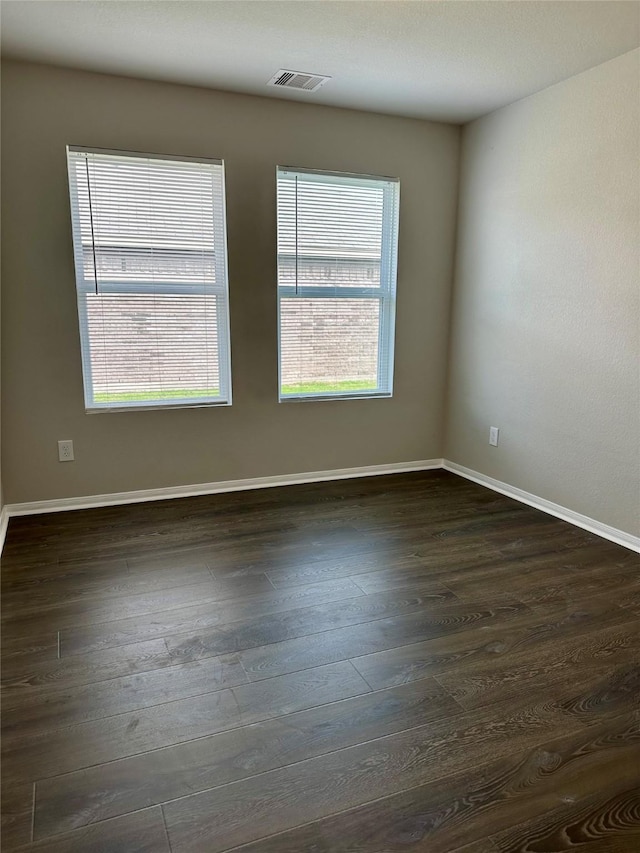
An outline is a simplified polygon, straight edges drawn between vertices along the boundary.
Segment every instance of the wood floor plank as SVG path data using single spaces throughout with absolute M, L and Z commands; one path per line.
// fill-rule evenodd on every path
M 407 544 L 400 535 L 376 536 L 368 532 L 359 531 L 350 524 L 339 527 L 332 526 L 324 529 L 310 531 L 302 526 L 294 537 L 288 530 L 269 541 L 263 536 L 255 537 L 252 542 L 246 538 L 239 550 L 237 542 L 222 543 L 211 551 L 207 562 L 216 577 L 247 574 L 257 571 L 271 573 L 280 569 L 297 567 L 301 562 L 311 563 L 343 559 L 350 556 L 363 556 L 370 555 L 381 549 L 392 549 Z
M 558 608 L 587 600 L 592 596 L 608 593 L 609 600 L 622 606 L 634 592 L 640 588 L 640 574 L 630 579 L 629 575 L 612 572 L 603 577 L 583 578 L 570 583 L 553 583 L 523 592 L 522 597 L 532 609 L 542 612 L 553 607 Z
M 9 636 L 2 630 L 2 673 L 12 669 L 20 669 L 28 660 L 28 664 L 55 661 L 59 656 L 59 640 L 57 631 L 51 631 L 41 634 L 33 634 L 17 638 Z
M 7 687 L 28 689 L 47 686 L 71 687 L 184 663 L 184 655 L 178 652 L 169 652 L 162 638 L 114 647 L 57 659 L 57 636 L 52 633 L 41 639 L 42 647 L 37 639 L 33 642 L 28 638 L 15 638 L 5 643 L 10 650 L 3 658 L 2 683 Z M 450 599 L 451 593 L 436 591 L 434 597 Z M 197 659 L 208 656 L 204 651 Z M 354 590 L 350 585 L 346 591 L 350 593 Z
M 157 639 L 138 643 L 65 658 L 39 662 L 27 663 L 21 658 L 19 664 L 3 668 L 2 686 L 4 690 L 19 691 L 26 695 L 45 696 L 38 690 L 44 687 L 65 689 L 149 671 L 171 666 L 178 665 L 182 662 L 169 652 L 163 639 Z
M 6 850 L 26 844 L 31 841 L 33 825 L 33 811 L 35 782 L 16 783 L 9 781 L 11 774 L 11 767 L 3 763 L 2 770 L 3 782 L 0 793 L 0 849 Z
M 496 848 L 491 839 L 481 839 L 483 840 L 476 841 L 452 851 L 448 853 L 497 853 Z
M 580 679 L 589 673 L 604 676 L 611 668 L 634 664 L 640 661 L 640 635 L 636 620 L 576 637 L 562 638 L 556 637 L 535 647 L 533 657 L 531 649 L 510 654 L 497 660 L 475 660 L 463 663 L 446 672 L 440 673 L 435 677 L 463 707 L 471 709 L 526 693 L 532 695 L 542 686 L 566 683 L 572 679 Z
M 334 546 L 315 549 L 301 534 L 297 545 L 285 551 L 274 544 L 269 548 L 259 539 L 250 546 L 242 544 L 243 560 L 238 557 L 238 543 L 230 543 L 226 547 L 218 548 L 207 556 L 207 562 L 216 577 L 244 575 L 259 571 L 265 572 L 280 586 L 311 582 L 332 577 L 343 577 L 383 568 L 395 559 L 410 561 L 412 556 L 418 554 L 422 563 L 427 559 L 442 563 L 452 551 L 477 555 L 480 551 L 496 552 L 482 536 L 458 542 L 440 542 L 427 530 L 418 528 L 404 529 L 398 527 L 385 532 L 384 530 L 360 532 L 362 539 L 347 547 L 341 546 L 337 541 Z
M 634 583 L 625 572 L 615 571 L 615 566 L 599 566 L 592 568 L 587 565 L 582 565 L 579 572 L 570 568 L 564 571 L 557 560 L 547 567 L 524 574 L 519 574 L 516 583 L 517 597 L 529 606 L 543 609 L 558 602 L 577 602 L 612 590 L 615 597 L 616 592 Z M 487 577 L 461 581 L 458 577 L 446 576 L 447 584 L 461 600 L 476 600 L 486 586 Z
M 497 760 L 532 747 L 551 736 L 595 724 L 606 716 L 634 712 L 640 699 L 640 670 L 639 666 L 633 679 L 615 673 L 599 683 L 588 682 L 556 699 L 547 697 L 527 706 L 519 702 L 486 708 L 456 716 L 452 721 L 436 720 L 424 726 L 304 762 L 163 805 L 172 850 L 176 853 L 192 853 L 204 850 L 215 853 L 291 828 L 402 790 L 460 772 L 475 764 L 485 763 L 488 755 Z M 213 813 L 216 821 L 210 822 L 205 817 Z
M 248 679 L 236 654 L 228 655 L 111 679 L 70 688 L 56 689 L 49 687 L 35 688 L 27 692 L 19 688 L 4 688 L 3 693 L 2 731 L 4 736 L 14 732 L 34 731 L 41 732 L 108 717 L 244 684 Z
M 51 583 L 54 589 L 61 582 L 75 578 L 79 585 L 88 580 L 118 578 L 129 571 L 127 561 L 121 558 L 105 560 L 80 561 L 61 563 L 59 557 L 49 561 L 38 561 L 32 562 L 29 558 L 11 561 L 7 559 L 6 551 L 9 546 L 6 543 L 0 560 L 2 591 L 6 594 L 12 591 L 29 590 L 48 587 Z
M 341 662 L 253 684 L 248 684 L 198 696 L 52 731 L 28 731 L 10 732 L 3 737 L 4 759 L 15 765 L 15 777 L 19 780 L 45 778 L 232 729 L 370 692 L 370 688 L 349 662 Z
M 374 589 L 373 584 L 369 591 L 374 592 L 393 588 L 398 573 L 406 571 L 409 576 L 415 571 L 426 580 L 440 580 L 434 576 L 436 568 L 445 570 L 454 566 L 485 564 L 493 557 L 495 561 L 501 559 L 495 550 L 466 542 L 443 546 L 424 534 L 414 545 L 405 545 L 394 548 L 379 549 L 365 555 L 359 555 L 333 560 L 319 561 L 309 564 L 303 562 L 284 569 L 267 571 L 268 576 L 278 589 L 328 578 L 352 577 L 355 583 L 364 582 L 367 575 L 378 575 L 369 579 L 378 582 L 379 590 Z M 384 586 L 384 579 L 388 580 L 388 585 Z
M 558 584 L 558 553 L 542 554 L 524 559 L 507 560 L 494 554 L 489 550 L 474 550 L 467 553 L 456 551 L 454 565 L 449 564 L 449 560 L 441 559 L 432 554 L 428 558 L 422 557 L 420 568 L 408 568 L 399 571 L 387 570 L 353 576 L 353 581 L 368 594 L 409 585 L 419 579 L 445 585 L 457 594 L 460 600 L 469 601 L 483 600 L 489 588 L 492 595 L 515 595 L 538 582 L 551 580 Z M 508 589 L 504 587 L 503 581 L 506 575 L 513 575 L 517 578 Z M 584 559 L 593 559 L 593 555 L 585 555 Z
M 346 579 L 324 583 L 319 590 L 300 587 L 278 591 L 265 595 L 165 612 L 148 617 L 107 623 L 88 629 L 73 629 L 61 632 L 61 655 L 66 655 L 148 639 L 154 636 L 184 635 L 188 632 L 189 636 L 173 637 L 168 644 L 170 650 L 190 657 L 192 648 L 197 647 L 199 653 L 222 654 L 263 645 L 294 637 L 312 634 L 343 626 L 362 623 L 389 616 L 415 612 L 456 599 L 451 591 L 429 584 L 426 588 L 394 590 L 376 595 L 364 595 L 358 587 Z
M 404 569 L 419 569 L 421 565 L 420 559 L 412 548 L 402 547 L 401 548 L 375 552 L 365 555 L 357 555 L 335 560 L 327 560 L 308 564 L 304 561 L 290 568 L 268 570 L 267 575 L 275 587 L 279 589 L 327 580 L 350 577 L 357 581 L 355 576 L 385 569 L 396 571 Z
M 589 853 L 636 853 L 640 847 L 640 789 L 637 784 L 637 773 L 627 789 L 611 794 L 609 786 L 585 802 L 551 811 L 534 821 L 528 820 L 523 824 L 496 834 L 492 840 L 500 853 L 526 853 L 533 849 L 541 851 L 582 851 Z
M 635 586 L 630 589 L 625 589 L 623 600 L 619 602 L 620 606 L 637 616 L 640 615 L 640 588 Z
M 144 593 L 109 596 L 97 595 L 82 599 L 65 599 L 44 605 L 28 600 L 21 604 L 5 599 L 6 614 L 3 623 L 4 628 L 18 636 L 25 636 L 43 623 L 57 626 L 56 630 L 84 624 L 93 624 L 125 618 L 147 616 L 155 613 L 208 602 L 218 602 L 248 596 L 273 592 L 273 587 L 265 574 L 242 578 L 236 578 L 214 581 L 211 577 L 203 583 L 184 583 L 177 587 Z
M 441 491 L 438 496 L 421 491 L 417 493 L 409 493 L 392 501 L 387 498 L 382 502 L 368 504 L 359 518 L 351 522 L 353 526 L 363 531 L 417 530 L 421 532 L 440 529 L 441 523 L 456 525 L 468 520 L 470 515 L 477 520 L 498 513 L 515 510 L 510 506 L 493 507 L 486 505 L 482 507 L 475 505 L 471 512 L 468 502 L 462 501 L 455 503 L 437 498 L 443 496 Z M 521 512 L 525 511 L 523 507 L 516 504 L 515 509 Z
M 561 535 L 571 535 L 573 529 L 564 522 L 544 514 L 526 510 L 515 504 L 491 513 L 477 513 L 462 520 L 458 518 L 440 519 L 436 525 L 438 531 L 433 533 L 434 537 L 441 542 L 449 540 L 459 540 L 481 536 L 486 541 L 504 542 L 505 536 L 510 540 L 518 536 L 538 536 L 551 530 Z
M 90 853 L 156 853 L 172 853 L 169 844 L 160 807 L 157 807 L 82 828 L 66 834 L 29 844 L 23 847 L 15 848 L 16 853 Z
M 531 612 L 520 602 L 495 606 L 484 604 L 453 604 L 421 609 L 416 612 L 337 629 L 247 649 L 239 653 L 242 664 L 251 680 L 258 680 L 332 662 L 456 633 L 460 631 L 492 625 Z M 208 638 L 200 638 L 205 652 L 210 648 Z M 193 654 L 197 654 L 201 646 L 193 646 L 188 649 Z M 169 648 L 173 647 L 174 641 L 168 640 Z
M 582 802 L 604 787 L 630 786 L 637 777 L 637 767 L 640 760 L 640 726 L 635 715 L 626 715 L 604 725 L 600 724 L 537 745 L 533 748 L 449 777 L 422 785 L 242 847 L 242 853 L 295 853 L 312 850 L 316 853 L 381 853 L 403 853 L 408 849 L 417 853 L 450 853 L 455 850 L 473 850 L 473 838 L 481 837 L 480 846 L 495 832 L 511 822 L 515 824 L 554 811 L 561 802 Z
M 522 652 L 534 661 L 539 647 L 590 634 L 602 628 L 622 625 L 629 621 L 628 615 L 605 598 L 592 598 L 585 604 L 575 605 L 567 612 L 548 614 L 525 612 L 510 620 L 476 630 L 463 631 L 350 659 L 374 690 L 380 689 L 455 670 L 459 666 L 479 662 L 492 663 L 503 659 L 510 660 L 512 655 Z
M 75 582 L 79 589 L 92 583 L 109 585 L 128 575 L 129 569 L 125 559 L 79 561 L 62 566 L 58 559 L 52 564 L 47 565 L 21 566 L 17 563 L 16 567 L 6 569 L 4 555 L 2 561 L 2 590 L 4 595 L 18 595 L 22 593 L 64 590 L 68 584 Z
M 35 833 L 37 838 L 64 832 L 85 824 L 186 796 L 198 791 L 235 781 L 395 732 L 422 725 L 429 720 L 445 716 L 450 718 L 462 711 L 448 694 L 434 680 L 426 679 L 418 683 L 351 698 L 182 744 L 38 782 Z
M 559 571 L 565 576 L 568 584 L 576 579 L 572 571 L 583 573 L 587 567 L 596 575 L 599 570 L 605 580 L 614 566 L 618 577 L 625 577 L 620 574 L 628 565 L 616 551 L 614 557 L 606 547 L 588 548 L 581 547 L 558 554 L 558 549 L 530 553 L 525 557 L 512 557 L 508 559 L 491 548 L 469 547 L 466 538 L 458 542 L 447 542 L 445 546 L 437 545 L 428 551 L 423 545 L 408 565 L 393 565 L 377 571 L 362 571 L 368 567 L 362 562 L 352 580 L 366 592 L 370 593 L 410 585 L 418 579 L 429 580 L 449 586 L 463 601 L 483 600 L 489 587 L 494 595 L 505 586 L 501 582 L 507 574 L 511 579 L 510 593 L 516 596 L 521 588 L 526 589 L 537 582 L 557 585 Z M 608 586 L 604 582 L 601 591 Z M 277 586 L 278 579 L 272 578 Z
M 367 594 L 374 594 L 398 588 L 414 586 L 418 583 L 439 583 L 445 585 L 451 570 L 447 570 L 448 560 L 438 559 L 432 554 L 430 559 L 422 557 L 417 558 L 419 564 L 414 567 L 390 567 L 380 571 L 364 573 L 352 576 L 353 581 Z M 470 572 L 486 566 L 495 566 L 497 558 L 492 558 L 490 550 L 474 551 L 468 555 L 456 552 L 455 562 L 456 570 L 466 569 Z M 484 596 L 476 596 L 476 601 Z
M 3 593 L 7 608 L 14 603 L 19 607 L 25 602 L 30 609 L 40 604 L 46 607 L 55 596 L 59 602 L 72 599 L 84 598 L 119 599 L 124 596 L 148 593 L 199 583 L 211 583 L 212 577 L 205 564 L 194 567 L 190 567 L 178 572 L 172 569 L 168 570 L 139 573 L 123 569 L 121 574 L 92 575 L 90 565 L 87 570 L 89 576 L 80 582 L 73 574 L 56 577 L 49 582 L 32 585 L 25 582 Z M 105 602 L 104 607 L 108 608 L 109 604 Z
M 14 574 L 24 576 L 30 572 L 48 574 L 55 571 L 58 565 L 58 555 L 50 552 L 43 555 L 34 554 L 33 542 L 28 540 L 21 550 L 16 550 L 15 543 L 16 518 L 8 522 L 11 529 L 11 537 L 7 536 L 0 559 L 0 572 L 3 580 L 9 578 Z
M 544 550 L 524 556 L 495 558 L 490 562 L 470 568 L 462 565 L 453 567 L 448 571 L 438 573 L 435 579 L 445 584 L 464 600 L 477 600 L 490 588 L 495 595 L 504 589 L 504 578 L 509 577 L 510 584 L 509 589 L 513 595 L 524 594 L 533 588 L 564 585 L 569 589 L 574 582 L 580 583 L 586 576 L 589 580 L 602 579 L 601 593 L 612 587 L 606 583 L 609 576 L 626 577 L 627 564 L 619 565 L 612 561 L 609 549 L 597 547 Z
M 629 550 L 599 537 L 585 530 L 573 527 L 567 523 L 565 527 L 551 527 L 546 529 L 540 528 L 534 536 L 529 530 L 527 535 L 515 535 L 514 531 L 506 528 L 500 531 L 496 531 L 492 539 L 495 545 L 505 557 L 522 556 L 539 551 L 542 544 L 546 551 L 555 550 L 559 548 L 573 550 L 577 547 L 594 547 L 601 551 L 605 549 L 611 558 L 625 560 L 629 559 Z
M 135 617 L 115 620 L 95 626 L 66 629 L 61 630 L 61 656 L 84 653 L 170 635 L 205 631 L 221 625 L 236 624 L 235 631 L 241 631 L 243 626 L 254 626 L 258 617 L 263 617 L 265 624 L 278 623 L 284 618 L 277 615 L 293 611 L 294 613 L 327 603 L 366 597 L 361 589 L 347 579 L 284 590 L 276 590 L 255 596 L 188 606 L 143 617 Z

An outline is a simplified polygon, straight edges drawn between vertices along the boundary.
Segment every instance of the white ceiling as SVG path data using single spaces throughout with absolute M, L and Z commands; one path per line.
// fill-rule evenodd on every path
M 125 0 L 71 0 L 2 0 L 2 48 L 4 56 L 96 71 L 422 118 L 464 122 L 633 49 L 640 44 L 640 2 L 580 0 L 411 0 L 244 0 L 197 2 L 190 0 Z M 333 76 L 316 94 L 267 88 L 266 83 L 279 68 Z

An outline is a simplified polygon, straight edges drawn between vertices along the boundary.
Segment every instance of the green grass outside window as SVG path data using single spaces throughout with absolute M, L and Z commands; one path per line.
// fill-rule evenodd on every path
M 220 389 L 214 388 L 203 388 L 189 389 L 174 388 L 166 390 L 98 392 L 94 394 L 94 403 L 110 403 L 163 401 L 217 397 Z M 376 380 L 346 380 L 336 382 L 324 381 L 306 382 L 281 386 L 281 395 L 294 395 L 351 392 L 374 390 L 377 386 Z

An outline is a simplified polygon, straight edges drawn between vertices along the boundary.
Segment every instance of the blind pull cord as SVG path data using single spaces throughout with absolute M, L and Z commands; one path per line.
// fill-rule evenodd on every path
M 92 203 L 91 186 L 88 161 L 88 157 L 85 157 L 85 161 L 87 181 L 88 195 L 89 208 L 92 243 L 92 250 L 94 271 L 95 291 L 95 295 L 99 295 L 97 273 L 96 252 L 93 214 Z

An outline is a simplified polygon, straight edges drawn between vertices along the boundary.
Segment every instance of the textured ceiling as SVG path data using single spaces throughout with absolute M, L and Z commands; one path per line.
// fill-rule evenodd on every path
M 637 47 L 640 42 L 640 3 L 580 0 L 490 0 L 419 0 L 407 3 L 403 0 L 335 2 L 331 0 L 277 0 L 182 2 L 64 0 L 3 0 L 2 5 L 2 48 L 5 56 L 69 67 L 422 118 L 465 122 Z M 334 78 L 316 93 L 277 90 L 264 85 L 280 67 L 328 75 Z

